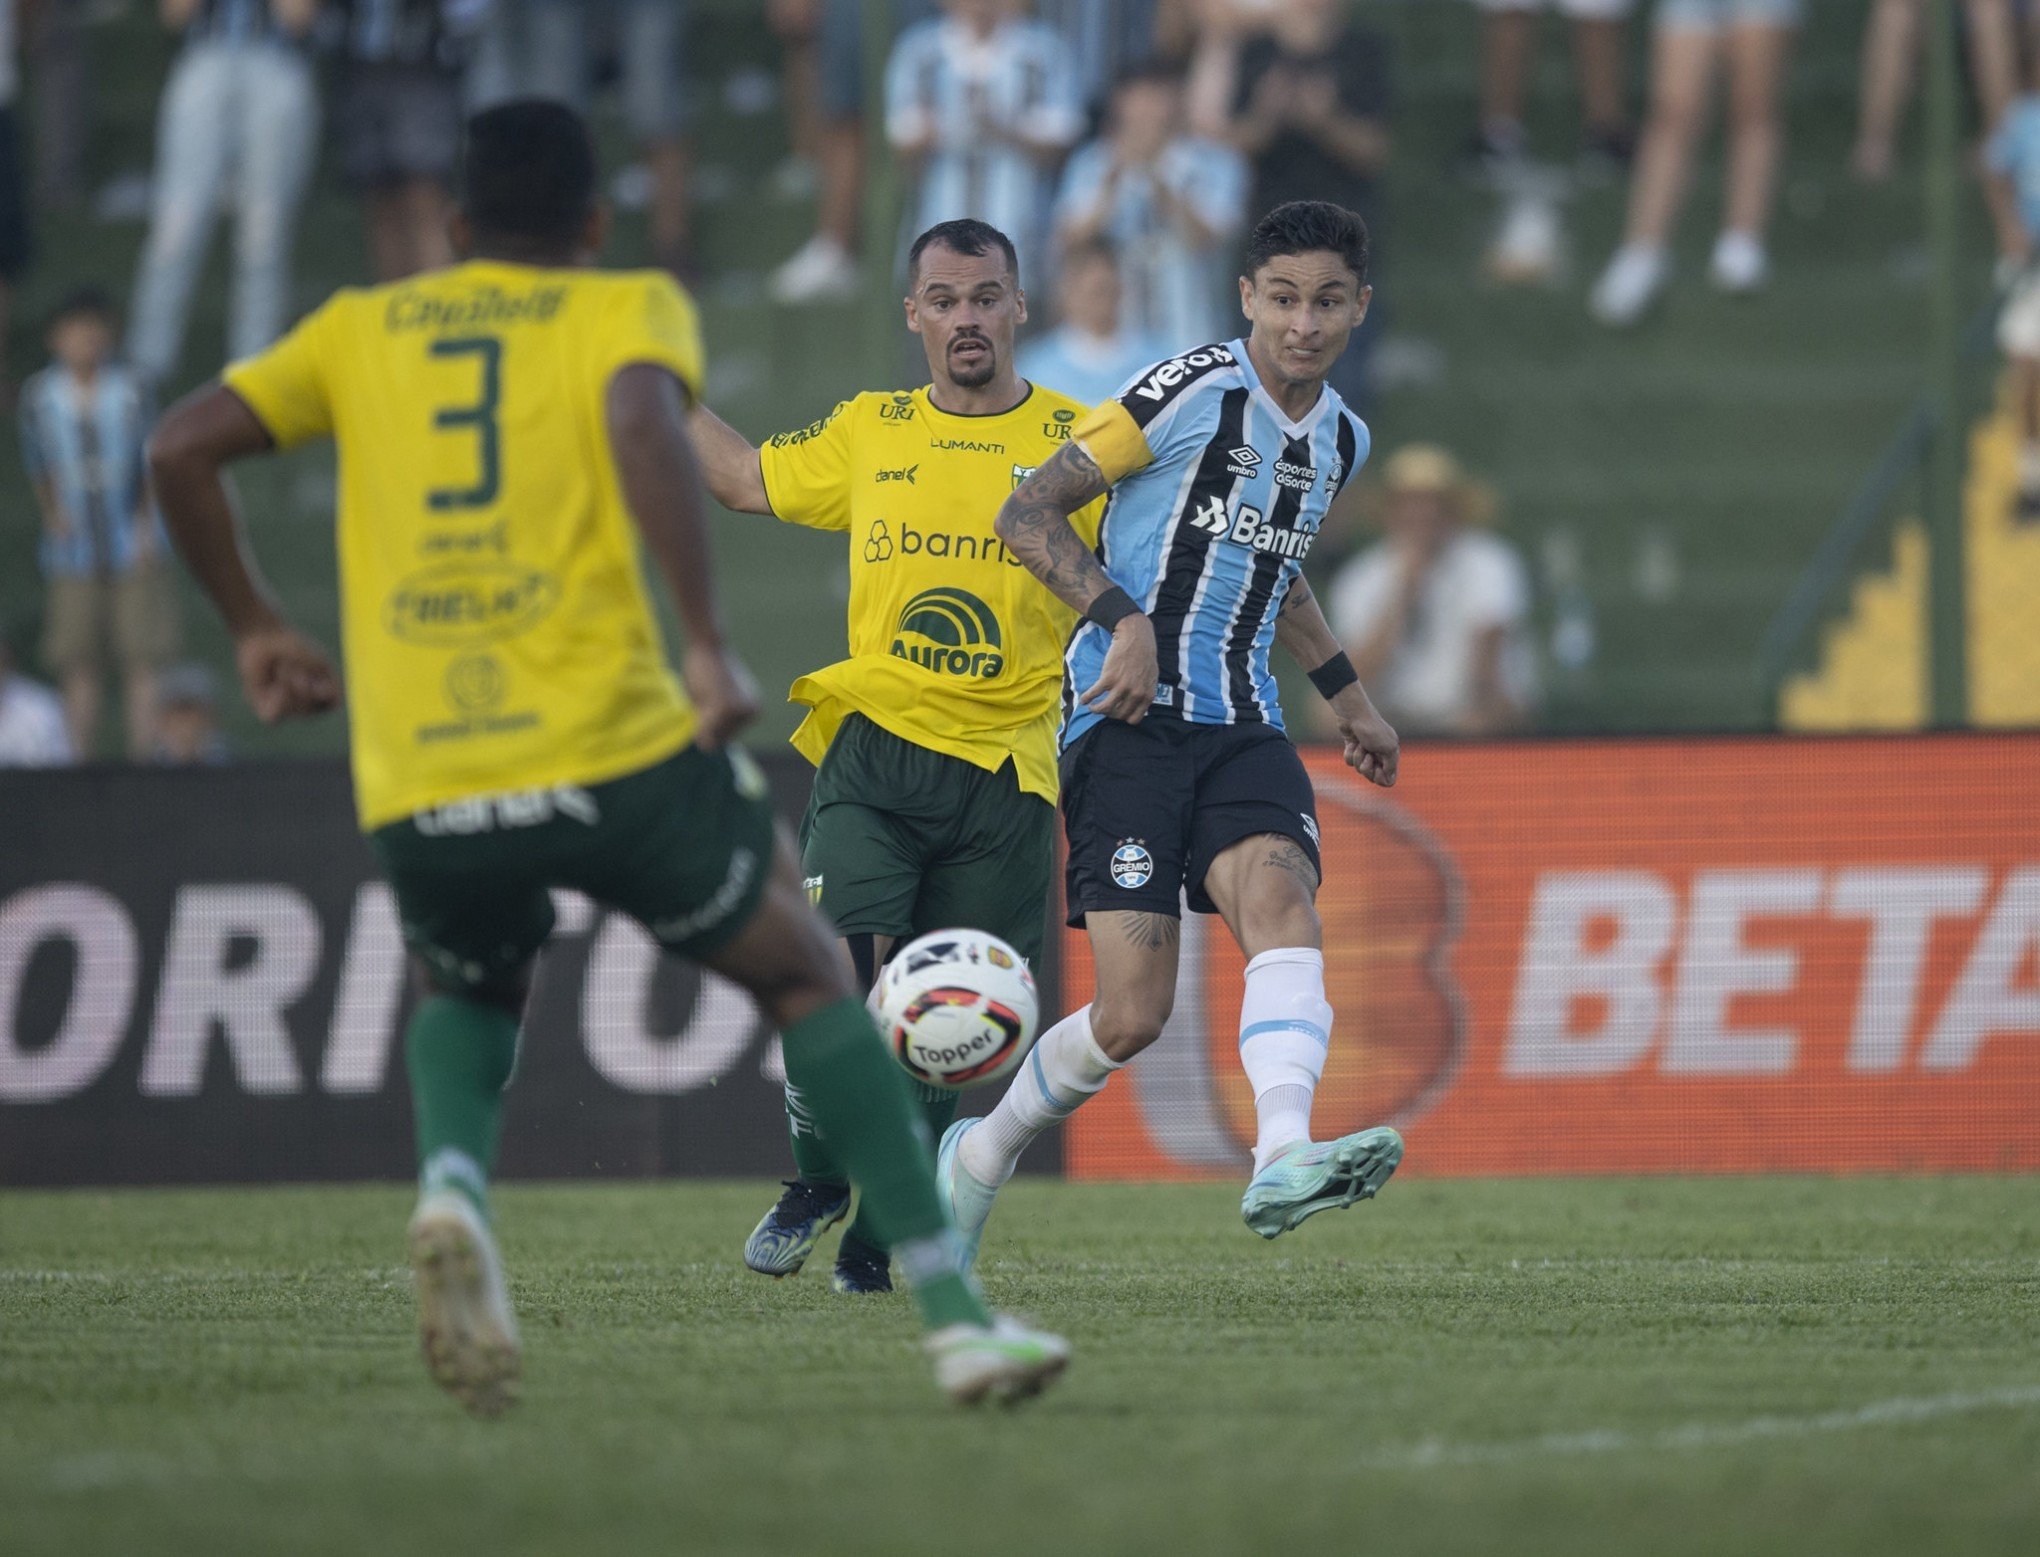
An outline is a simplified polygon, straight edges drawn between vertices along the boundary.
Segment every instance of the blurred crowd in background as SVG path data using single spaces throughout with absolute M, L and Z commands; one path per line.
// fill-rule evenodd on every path
M 125 299 L 83 290 L 13 335 L 41 334 L 43 363 L 18 384 L 6 355 L 8 286 L 35 262 L 34 211 L 82 203 L 93 109 L 92 23 L 138 0 L 0 0 L 0 385 L 18 407 L 48 590 L 39 660 L 56 690 L 31 682 L 0 642 L 0 764 L 87 758 L 115 684 L 130 758 L 220 760 L 217 690 L 203 667 L 181 663 L 176 591 L 141 467 L 151 408 L 175 391 L 195 291 L 219 224 L 230 229 L 227 335 L 207 361 L 259 351 L 291 323 L 293 241 L 323 138 L 360 207 L 371 274 L 389 281 L 450 260 L 446 220 L 464 113 L 518 95 L 610 102 L 628 133 L 656 262 L 692 280 L 690 127 L 697 109 L 686 0 L 152 0 L 178 48 L 161 88 L 142 256 Z M 877 266 L 897 275 L 903 237 L 949 217 L 980 216 L 1016 239 L 1034 312 L 1020 367 L 1028 377 L 1094 402 L 1155 358 L 1235 331 L 1234 260 L 1254 216 L 1293 197 L 1335 200 L 1369 219 L 1380 269 L 1394 275 L 1396 231 L 1376 192 L 1394 151 L 1396 59 L 1366 16 L 1377 0 L 896 0 L 890 37 L 875 48 L 860 0 L 766 0 L 761 10 L 780 45 L 790 158 L 774 178 L 813 193 L 813 234 L 773 264 L 769 293 L 786 306 L 861 296 Z M 1804 0 L 1415 0 L 1482 11 L 1479 107 L 1453 175 L 1494 190 L 1499 217 L 1488 269 L 1498 280 L 1535 279 L 1552 264 L 1552 213 L 1566 183 L 1628 182 L 1627 226 L 1586 298 L 1593 320 L 1635 326 L 1673 281 L 1667 248 L 1706 136 L 1723 136 L 1726 175 L 1708 281 L 1730 294 L 1761 290 L 1772 272 L 1766 238 L 1784 154 L 1783 95 Z M 1496 496 L 1442 448 L 1377 448 L 1377 473 L 1352 521 L 1379 526 L 1377 539 L 1328 537 L 1340 571 L 1322 581 L 1334 622 L 1389 715 L 1409 733 L 1489 735 L 1527 727 L 1538 704 L 1528 569 L 1491 529 Z M 1988 158 L 2010 353 L 2031 365 L 2029 485 L 2040 511 L 2040 291 L 2024 277 L 2040 214 L 2040 99 L 2029 98 L 2024 8 L 2013 0 L 1963 0 L 1970 68 Z M 1869 0 L 1865 12 L 1856 178 L 1885 180 L 1917 68 L 1925 0 Z M 1536 62 L 1563 30 L 1572 59 L 1577 138 L 1562 147 L 1532 146 L 1526 102 Z M 866 231 L 872 129 L 890 146 L 908 193 L 901 232 Z M 1364 415 L 1369 405 L 1370 321 L 1333 380 Z M 23 71 L 35 84 L 32 123 L 20 111 Z

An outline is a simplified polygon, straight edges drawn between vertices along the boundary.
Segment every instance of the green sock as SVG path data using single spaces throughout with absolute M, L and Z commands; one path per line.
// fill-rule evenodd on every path
M 514 1068 L 519 1024 L 516 1017 L 500 1007 L 448 995 L 434 995 L 419 1005 L 406 1030 L 406 1058 L 412 1089 L 421 1191 L 451 1189 L 466 1195 L 487 1217 L 487 1183 L 495 1163 L 501 1128 L 502 1092 Z
M 914 1080 L 910 1077 L 908 1081 L 909 1089 L 928 1132 L 928 1140 L 938 1142 L 955 1118 L 961 1098 L 956 1091 L 937 1087 Z M 868 1210 L 868 1198 L 860 1199 L 857 1213 L 845 1234 L 845 1240 L 855 1240 L 881 1255 L 889 1253 L 889 1245 L 880 1233 Z
M 841 1186 L 849 1182 L 835 1155 L 823 1140 L 806 1097 L 799 1088 L 789 1083 L 784 1091 L 789 1125 L 789 1140 L 798 1178 L 812 1184 Z
M 787 1076 L 862 1195 L 863 1215 L 898 1258 L 930 1328 L 956 1323 L 986 1324 L 990 1317 L 974 1284 L 963 1271 L 960 1244 L 942 1209 L 934 1183 L 932 1155 L 910 1097 L 908 1080 L 885 1053 L 862 1001 L 847 997 L 786 1028 L 782 1034 Z

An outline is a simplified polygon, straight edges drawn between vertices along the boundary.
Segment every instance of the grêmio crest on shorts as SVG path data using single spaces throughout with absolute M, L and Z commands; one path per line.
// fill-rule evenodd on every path
M 1160 669 L 1153 714 L 1212 724 L 1283 723 L 1271 662 L 1277 612 L 1340 490 L 1367 459 L 1371 435 L 1328 383 L 1304 418 L 1292 421 L 1259 381 L 1242 340 L 1197 347 L 1146 369 L 1078 425 L 1076 437 L 1112 484 L 1097 551 L 1107 574 L 1141 604 L 1154 622 Z M 1110 640 L 1105 630 L 1086 623 L 1072 637 L 1065 656 L 1062 743 L 1071 744 L 1100 717 L 1075 701 L 1075 693 L 1096 681 Z

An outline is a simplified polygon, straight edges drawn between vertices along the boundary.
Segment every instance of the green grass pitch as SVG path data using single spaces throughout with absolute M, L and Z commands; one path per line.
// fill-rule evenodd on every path
M 1061 1388 L 1026 1409 L 969 1416 L 942 1407 L 914 1350 L 909 1302 L 836 1297 L 823 1269 L 774 1285 L 741 1270 L 736 1253 L 769 1187 L 718 1183 L 504 1188 L 499 1215 L 528 1344 L 526 1399 L 508 1422 L 472 1422 L 427 1384 L 414 1354 L 399 1187 L 0 1195 L 0 1550 L 28 1553 L 1082 1552 L 1651 1554 L 2024 1553 L 2040 1550 L 2040 1239 L 2029 1180 L 1399 1182 L 1379 1201 L 1265 1246 L 1242 1229 L 1228 1188 L 1016 1184 L 995 1221 L 984 1279 L 994 1300 L 1068 1331 L 1079 1353 Z

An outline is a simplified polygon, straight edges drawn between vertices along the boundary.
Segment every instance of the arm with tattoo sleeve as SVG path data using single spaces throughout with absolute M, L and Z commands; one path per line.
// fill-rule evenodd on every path
M 1042 584 L 1078 613 L 1087 614 L 1117 587 L 1071 524 L 1070 516 L 1105 493 L 1109 485 L 1098 466 L 1079 444 L 1070 442 L 1018 485 L 994 519 L 997 536 Z M 1105 716 L 1131 723 L 1139 723 L 1154 699 L 1159 674 L 1153 625 L 1146 615 L 1134 609 L 1111 624 L 1112 641 L 1097 681 L 1080 698 L 1086 706 Z M 1119 610 L 1129 610 L 1122 598 Z

